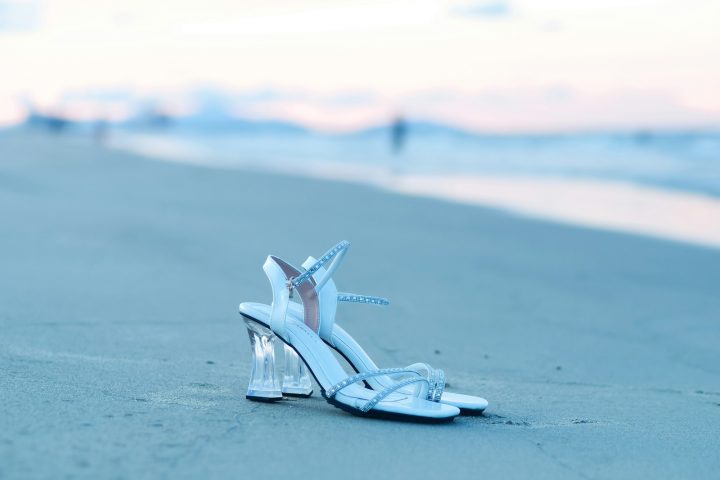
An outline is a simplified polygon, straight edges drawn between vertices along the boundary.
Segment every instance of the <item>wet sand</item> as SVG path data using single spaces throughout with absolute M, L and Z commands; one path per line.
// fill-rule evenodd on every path
M 0 478 L 183 478 L 274 477 L 366 479 L 417 476 L 421 478 L 713 478 L 720 467 L 720 250 L 527 219 L 490 209 L 402 195 L 349 183 L 155 162 L 70 139 L 0 133 Z M 353 244 L 336 281 L 342 290 L 389 296 L 390 309 L 344 305 L 338 319 L 382 366 L 401 366 L 422 360 L 447 371 L 450 389 L 483 395 L 491 401 L 486 417 L 460 418 L 450 425 L 433 426 L 359 419 L 330 406 L 320 396 L 265 405 L 244 400 L 249 364 L 247 335 L 236 309 L 241 300 L 269 301 L 270 293 L 260 265 L 269 252 L 299 263 L 309 254 L 318 255 L 342 238 Z
M 392 183 L 391 189 L 404 193 L 433 197 L 500 209 L 517 214 L 575 225 L 620 232 L 644 235 L 711 247 L 720 248 L 720 199 L 707 195 L 618 182 L 577 179 L 476 176 L 400 176 Z

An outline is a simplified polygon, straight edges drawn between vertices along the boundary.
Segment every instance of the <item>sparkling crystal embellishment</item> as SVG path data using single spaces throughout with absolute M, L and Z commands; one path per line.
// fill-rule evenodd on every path
M 302 274 L 292 279 L 292 286 L 297 287 L 306 281 L 326 263 L 341 251 L 347 248 L 351 244 L 347 241 L 342 241 L 330 250 L 324 255 Z
M 338 293 L 337 297 L 338 301 L 347 302 L 381 305 L 385 306 L 390 304 L 387 298 L 371 296 L 353 294 L 349 293 Z

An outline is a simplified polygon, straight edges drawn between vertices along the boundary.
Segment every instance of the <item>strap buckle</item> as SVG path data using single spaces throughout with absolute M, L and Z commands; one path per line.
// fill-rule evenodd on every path
M 287 279 L 286 286 L 288 288 L 289 294 L 289 298 L 291 299 L 293 298 L 294 286 L 293 282 L 294 282 L 295 277 L 294 276 Z

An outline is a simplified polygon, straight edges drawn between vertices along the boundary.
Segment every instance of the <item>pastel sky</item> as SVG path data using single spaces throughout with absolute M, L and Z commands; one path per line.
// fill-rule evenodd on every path
M 543 131 L 595 129 L 720 127 L 720 2 L 713 0 L 524 0 L 510 1 L 370 0 L 359 2 L 340 0 L 207 0 L 190 2 L 179 0 L 0 0 L 0 125 L 20 121 L 28 103 L 47 111 L 61 110 L 71 116 L 90 117 L 102 110 L 104 117 L 119 118 L 132 114 L 138 102 L 157 99 L 170 111 L 190 113 L 202 99 L 198 92 L 221 92 L 232 111 L 243 116 L 292 120 L 323 129 L 351 129 L 382 121 L 399 110 L 414 118 L 432 119 L 483 131 Z

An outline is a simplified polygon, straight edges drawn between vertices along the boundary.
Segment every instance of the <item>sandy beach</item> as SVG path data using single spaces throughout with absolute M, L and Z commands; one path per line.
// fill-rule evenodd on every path
M 401 194 L 352 183 L 154 161 L 69 138 L 3 132 L 0 143 L 0 478 L 336 478 L 341 468 L 345 479 L 390 478 L 715 478 L 720 463 L 720 249 L 519 217 L 499 210 Z M 450 389 L 484 396 L 491 404 L 483 417 L 458 417 L 451 425 L 435 426 L 362 419 L 333 408 L 318 395 L 266 405 L 245 400 L 250 355 L 246 331 L 236 309 L 241 301 L 270 301 L 270 291 L 260 266 L 269 252 L 300 264 L 309 255 L 318 255 L 343 238 L 353 244 L 336 282 L 344 290 L 388 296 L 391 308 L 344 307 L 337 317 L 382 367 L 402 366 L 421 360 L 446 370 Z

